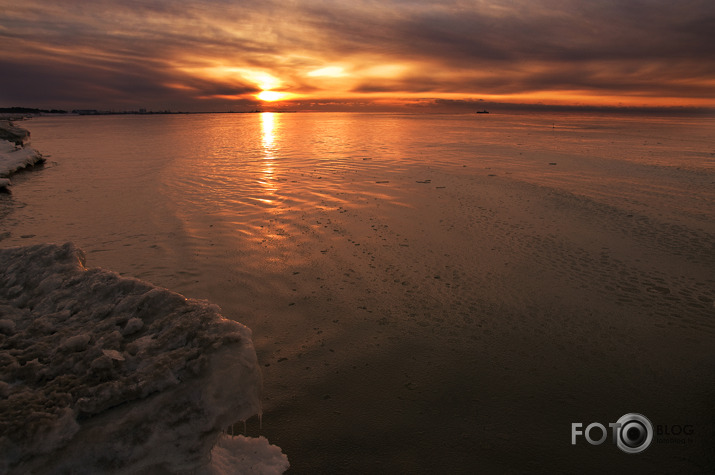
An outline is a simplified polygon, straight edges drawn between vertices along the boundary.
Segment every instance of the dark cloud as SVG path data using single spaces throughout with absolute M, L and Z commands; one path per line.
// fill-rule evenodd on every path
M 438 58 L 460 62 L 472 60 L 495 61 L 539 60 L 544 61 L 576 61 L 625 59 L 640 60 L 713 57 L 715 47 L 710 39 L 715 25 L 715 4 L 709 1 L 693 0 L 675 3 L 657 0 L 591 1 L 534 0 L 521 2 L 509 2 L 511 9 L 492 10 L 476 7 L 484 3 L 473 2 L 474 8 L 449 8 L 449 2 L 438 9 L 409 6 L 400 14 L 382 16 L 377 13 L 335 9 L 319 12 L 310 8 L 309 13 L 321 18 L 317 25 L 335 40 L 330 44 L 347 52 L 367 47 L 419 57 Z
M 149 107 L 161 109 L 182 109 L 197 110 L 191 106 L 191 99 L 199 103 L 206 103 L 205 99 L 214 96 L 238 96 L 260 92 L 253 86 L 234 82 L 230 83 L 187 77 L 179 84 L 176 77 L 166 75 L 163 70 L 148 68 L 139 64 L 119 64 L 114 67 L 97 67 L 97 63 L 90 65 L 80 65 L 55 61 L 39 64 L 28 64 L 0 61 L 0 69 L 6 72 L 0 78 L 0 104 L 29 104 L 40 103 L 57 108 L 84 108 L 125 109 Z

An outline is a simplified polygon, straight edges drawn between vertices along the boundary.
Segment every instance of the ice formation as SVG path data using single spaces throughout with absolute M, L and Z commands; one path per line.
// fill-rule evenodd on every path
M 272 475 L 282 473 L 289 468 L 288 460 L 279 447 L 271 445 L 265 437 L 251 438 L 240 435 L 234 437 L 224 433 L 213 449 L 211 455 L 211 464 L 197 471 L 196 475 L 232 475 L 241 474 Z
M 281 473 L 289 466 L 286 456 L 264 439 L 232 439 L 221 435 L 222 428 L 260 413 L 261 376 L 249 328 L 221 316 L 217 307 L 134 279 L 124 278 L 103 269 L 86 269 L 83 252 L 70 243 L 61 246 L 50 244 L 0 249 L 0 449 L 0 473 L 152 473 L 194 471 L 201 473 Z M 243 454 L 228 453 L 243 448 L 251 453 Z M 251 466 L 235 466 L 243 460 Z
M 30 132 L 23 128 L 14 125 L 12 121 L 8 120 L 0 120 L 0 139 L 7 140 L 12 142 L 18 145 L 22 145 L 28 141 L 30 136 Z
M 10 181 L 7 177 L 18 170 L 44 162 L 42 155 L 35 150 L 25 145 L 28 140 L 30 135 L 28 131 L 19 127 L 15 126 L 9 121 L 0 121 L 0 154 L 0 189 L 5 189 L 10 185 Z

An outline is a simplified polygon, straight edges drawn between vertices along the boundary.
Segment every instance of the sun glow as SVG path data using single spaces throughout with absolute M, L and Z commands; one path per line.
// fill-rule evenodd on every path
M 327 77 L 338 78 L 347 76 L 347 74 L 342 67 L 336 66 L 330 66 L 311 71 L 307 73 L 307 77 Z
M 265 90 L 255 96 L 262 101 L 270 102 L 277 101 L 285 98 L 286 94 L 274 91 Z

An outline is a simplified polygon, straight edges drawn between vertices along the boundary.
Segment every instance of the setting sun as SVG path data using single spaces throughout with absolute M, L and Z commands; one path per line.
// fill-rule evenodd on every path
M 259 93 L 256 97 L 262 101 L 271 102 L 280 100 L 284 98 L 285 94 L 279 92 L 266 90 Z

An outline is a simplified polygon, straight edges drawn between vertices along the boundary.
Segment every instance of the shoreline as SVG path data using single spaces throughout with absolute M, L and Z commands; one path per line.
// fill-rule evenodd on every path
M 228 435 L 227 428 L 261 414 L 262 373 L 253 344 L 251 330 L 241 323 L 225 318 L 214 303 L 192 299 L 139 279 L 123 277 L 109 270 L 85 267 L 85 253 L 70 242 L 61 246 L 46 243 L 0 248 L 0 413 L 0 470 L 4 473 L 95 473 L 109 471 L 121 473 L 190 472 L 207 475 L 237 473 L 281 474 L 290 467 L 286 454 L 263 436 Z M 8 121 L 0 121 L 0 176 L 7 176 L 43 163 L 42 154 L 27 146 L 31 132 Z M 9 192 L 10 179 L 0 177 L 0 189 Z

